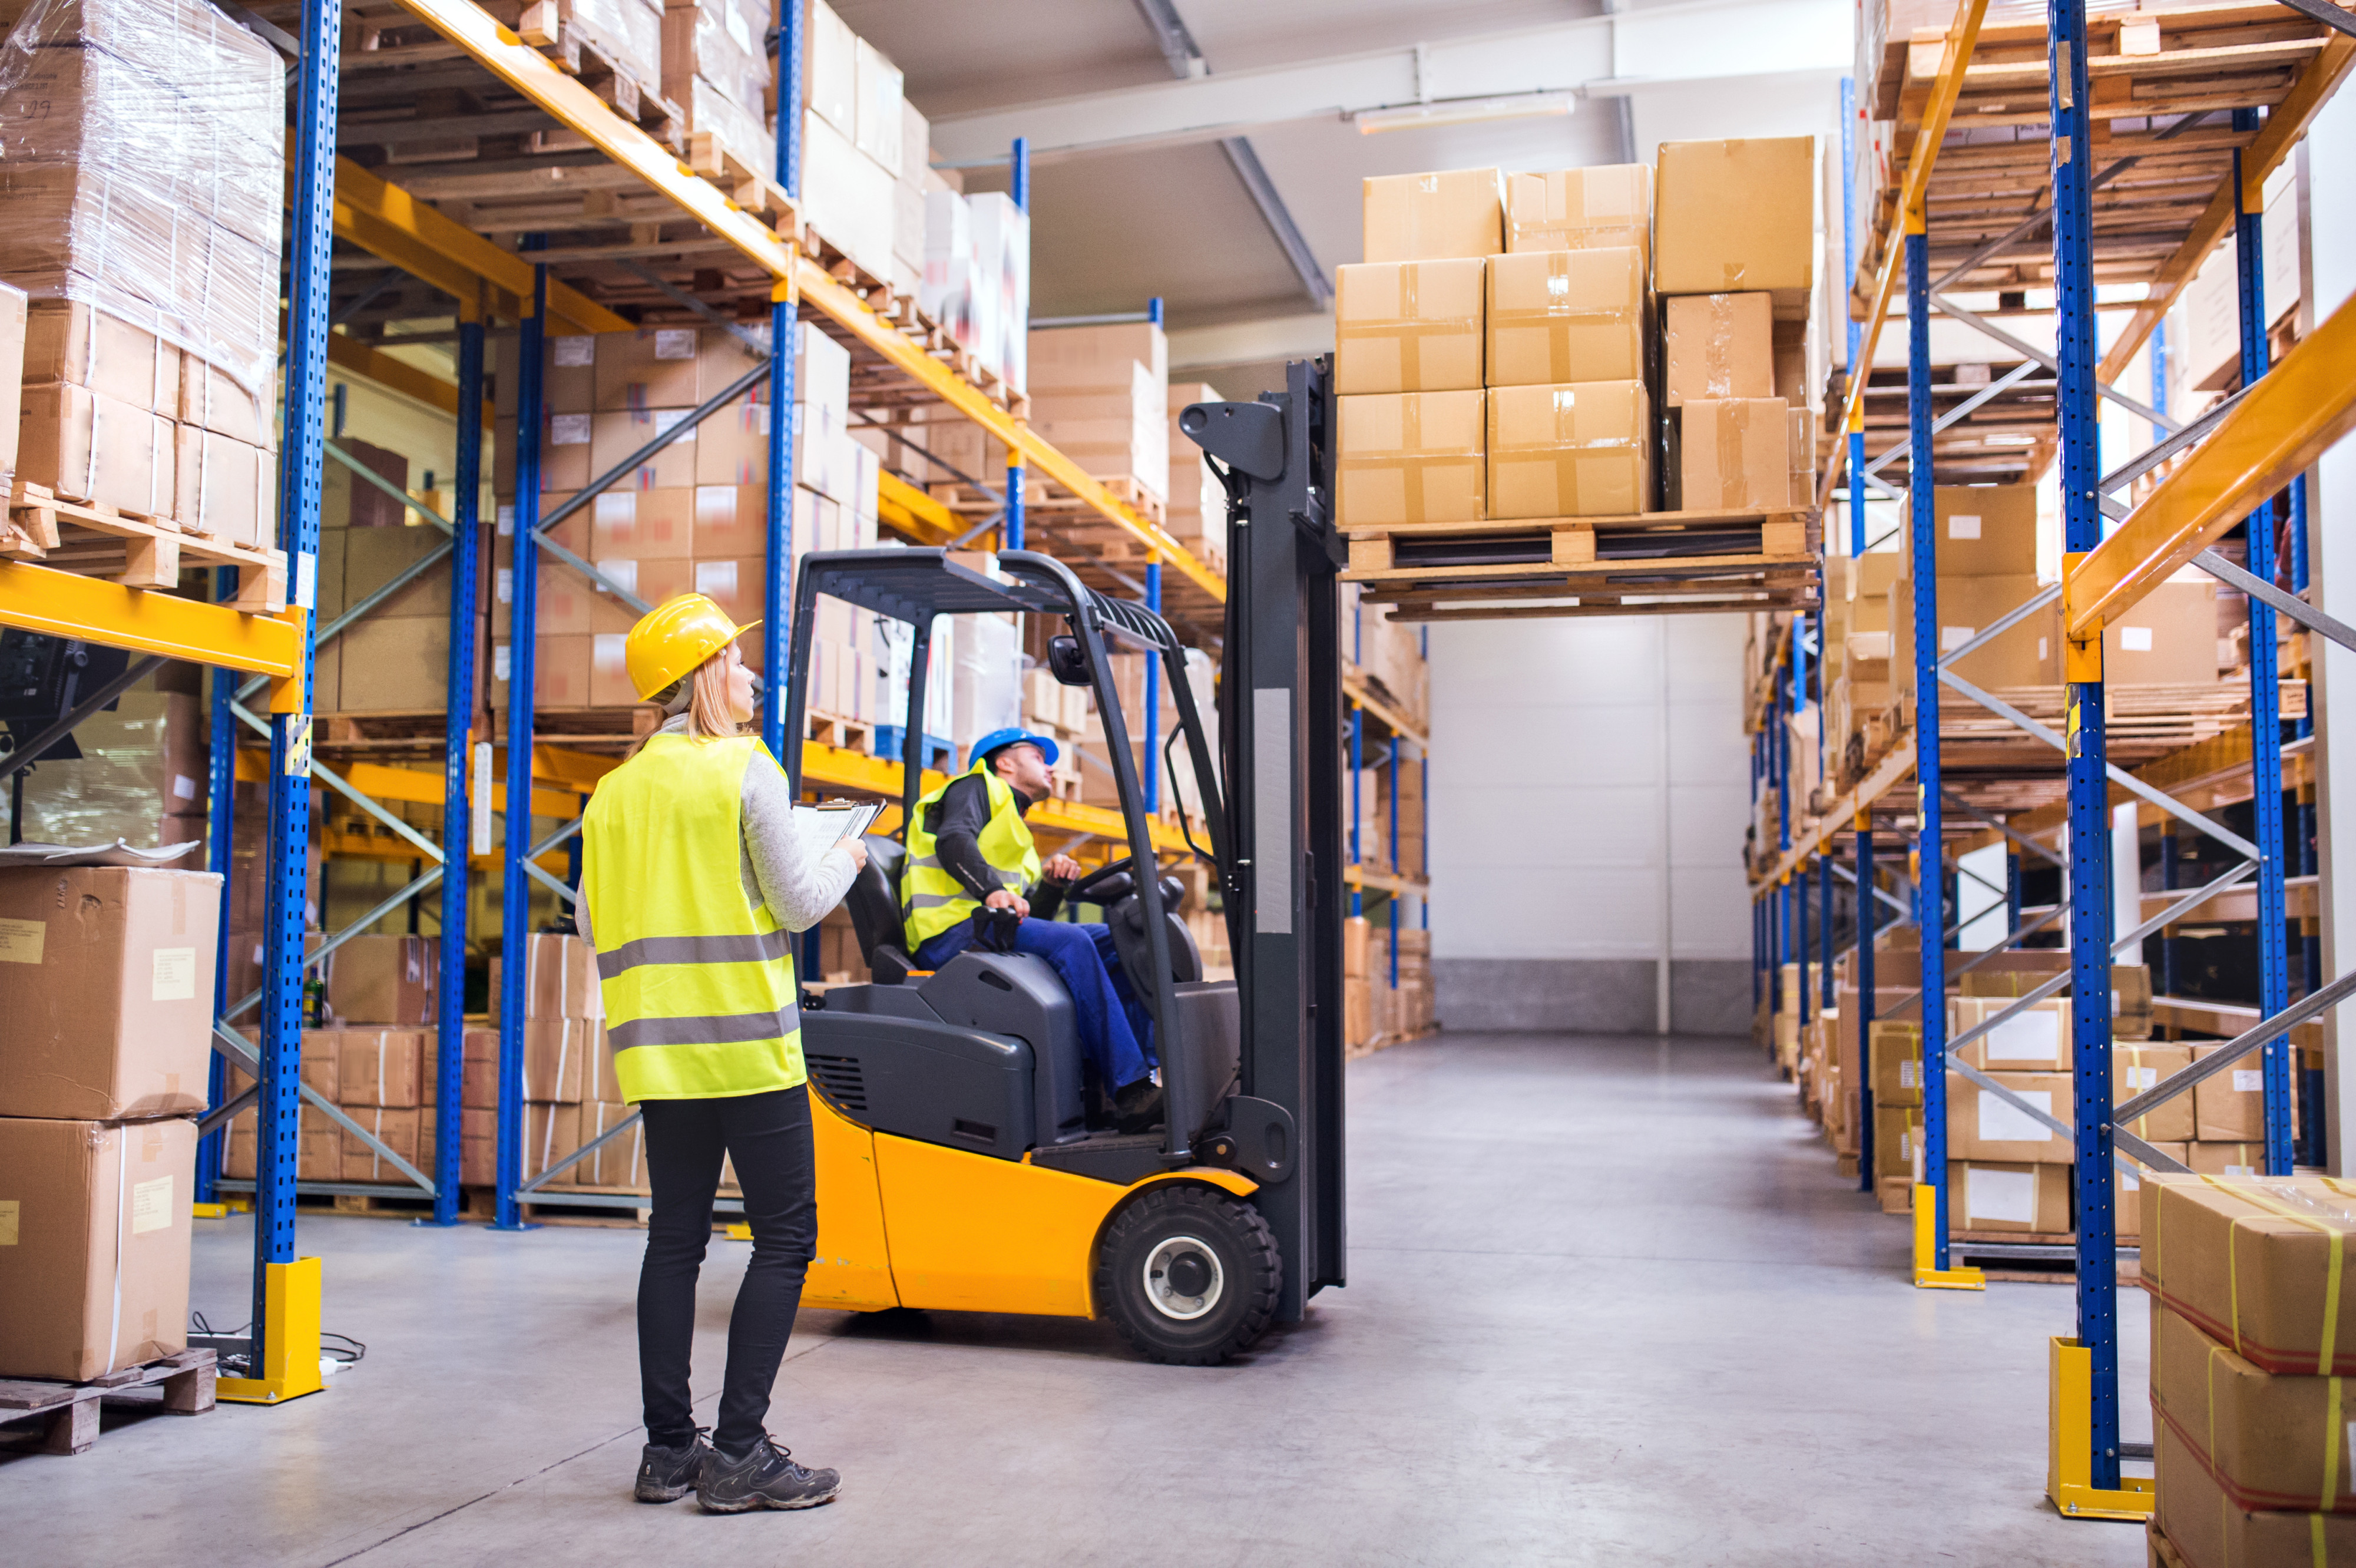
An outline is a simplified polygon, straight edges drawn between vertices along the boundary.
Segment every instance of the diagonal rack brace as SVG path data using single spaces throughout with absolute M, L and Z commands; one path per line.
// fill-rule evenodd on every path
M 437 1195 L 434 1183 L 410 1163 L 308 1083 L 298 1083 L 301 1098 L 325 1113 L 350 1134 L 359 1138 L 379 1156 L 392 1165 L 429 1197 Z M 247 1042 L 218 1020 L 213 1026 L 213 1047 L 241 1066 L 259 1081 L 261 1075 L 261 1061 Z
M 2202 1080 L 2222 1072 L 2295 1026 L 2332 1009 L 2356 991 L 2356 972 L 2337 979 L 2240 1036 L 2217 1047 L 2210 1055 L 2114 1109 L 2113 1122 L 2132 1122 L 2165 1101 L 2185 1092 Z

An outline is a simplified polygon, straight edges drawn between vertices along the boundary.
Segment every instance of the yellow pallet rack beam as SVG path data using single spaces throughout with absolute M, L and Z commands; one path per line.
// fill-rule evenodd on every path
M 1852 790 L 1837 800 L 1811 828 L 1794 831 L 1793 847 L 1783 853 L 1769 869 L 1751 878 L 1754 897 L 1798 874 L 1808 862 L 1827 852 L 1835 836 L 1852 832 L 1855 816 L 1869 809 L 1913 774 L 1916 757 L 1915 737 L 1911 731 L 1899 736 L 1886 755 Z
M 107 581 L 21 563 L 0 563 L 0 625 L 257 674 L 285 682 L 294 676 L 301 661 L 304 611 L 292 607 L 277 616 L 250 613 L 161 591 L 130 588 Z
M 926 546 L 945 546 L 950 544 L 970 526 L 949 509 L 921 489 L 887 470 L 879 472 L 879 519 Z
M 2090 642 L 2106 625 L 2289 484 L 2356 424 L 2356 301 L 2347 301 L 2279 361 L 2095 550 L 2068 562 L 2062 593 L 2064 636 L 2073 642 Z
M 1943 45 L 1941 59 L 1922 123 L 1911 153 L 1897 207 L 1901 222 L 1911 225 L 1920 220 L 1924 194 L 1958 98 L 1985 15 L 1987 0 L 1962 0 Z M 1863 430 L 1864 399 L 1878 341 L 1903 259 L 1905 246 L 1894 242 L 1885 245 L 1858 353 L 1847 369 L 1847 381 L 1837 438 L 1816 496 L 1817 509 L 1826 508 L 1848 457 L 1847 433 Z

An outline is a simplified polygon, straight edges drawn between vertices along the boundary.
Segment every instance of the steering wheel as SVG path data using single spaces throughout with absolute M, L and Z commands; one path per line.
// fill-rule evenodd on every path
M 1134 856 L 1123 856 L 1083 875 L 1065 891 L 1066 902 L 1074 904 L 1101 902 L 1093 896 L 1099 887 L 1131 871 Z

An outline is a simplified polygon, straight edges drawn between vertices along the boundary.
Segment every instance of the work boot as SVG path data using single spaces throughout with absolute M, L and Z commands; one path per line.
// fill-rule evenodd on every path
M 1114 1107 L 1118 1117 L 1117 1129 L 1120 1133 L 1138 1133 L 1151 1130 L 1162 1122 L 1163 1108 L 1163 1088 L 1148 1076 L 1123 1087 L 1114 1095 Z
M 634 1493 L 640 1502 L 663 1503 L 677 1500 L 694 1488 L 712 1449 L 705 1439 L 705 1429 L 697 1429 L 688 1444 L 677 1447 L 649 1443 L 644 1445 Z
M 831 1469 L 809 1469 L 792 1461 L 788 1451 L 765 1435 L 747 1455 L 732 1458 L 713 1449 L 705 1461 L 696 1488 L 701 1506 L 707 1511 L 729 1513 L 763 1509 L 797 1509 L 818 1506 L 832 1500 L 841 1486 L 839 1473 Z

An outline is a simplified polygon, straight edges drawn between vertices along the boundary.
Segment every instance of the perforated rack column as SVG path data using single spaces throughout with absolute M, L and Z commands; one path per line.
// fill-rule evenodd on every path
M 761 726 L 765 745 L 782 764 L 787 757 L 786 723 L 793 594 L 793 518 L 796 396 L 795 363 L 798 318 L 798 295 L 787 279 L 773 285 L 770 337 L 771 370 L 761 672 L 762 676 Z M 805 7 L 785 6 L 778 38 L 778 106 L 776 147 L 776 177 L 790 201 L 798 204 Z M 817 929 L 813 927 L 808 943 L 814 957 Z
M 444 849 L 436 1054 L 435 1146 L 431 1152 L 435 1188 L 433 1224 L 456 1224 L 462 1207 L 463 1100 L 465 974 L 467 948 L 472 813 L 469 783 L 475 683 L 478 652 L 479 506 L 485 334 L 480 310 L 463 302 L 458 336 L 458 381 L 450 625 L 444 746 Z

